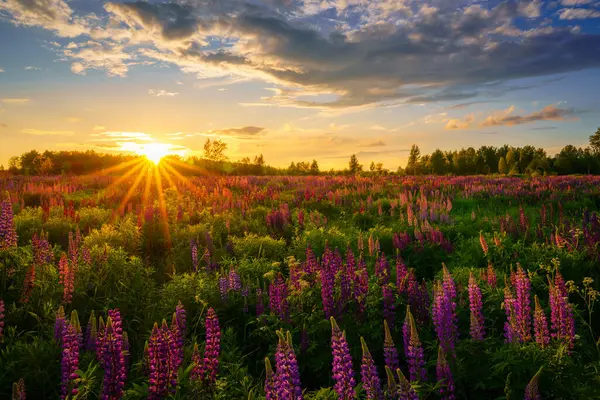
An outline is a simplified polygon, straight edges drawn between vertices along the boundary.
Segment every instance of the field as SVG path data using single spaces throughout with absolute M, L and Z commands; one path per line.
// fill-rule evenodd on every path
M 137 177 L 0 177 L 0 399 L 73 399 L 413 399 L 600 399 L 600 318 L 594 314 L 600 271 L 600 177 L 507 178 L 503 177 L 185 177 L 158 173 L 158 168 L 151 167 Z

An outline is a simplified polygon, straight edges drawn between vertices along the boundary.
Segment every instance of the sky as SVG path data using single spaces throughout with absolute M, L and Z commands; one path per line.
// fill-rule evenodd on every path
M 227 154 L 232 161 L 262 153 L 269 165 L 286 166 L 292 161 L 318 160 L 322 169 L 345 167 L 351 154 L 357 154 L 360 163 L 381 162 L 391 170 L 405 164 L 411 144 L 419 145 L 422 153 L 485 145 L 532 145 L 545 148 L 551 156 L 567 144 L 585 146 L 600 124 L 600 1 L 588 0 L 531 1 L 393 0 L 193 0 L 127 2 L 94 0 L 0 0 L 0 164 L 6 165 L 10 157 L 32 149 L 118 151 L 161 142 L 183 155 L 200 155 L 206 138 L 225 140 L 228 145 Z

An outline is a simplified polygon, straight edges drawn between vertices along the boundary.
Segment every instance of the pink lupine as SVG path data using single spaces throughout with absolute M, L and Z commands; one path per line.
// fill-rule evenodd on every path
M 482 311 L 482 296 L 481 291 L 472 273 L 470 275 L 468 287 L 470 312 L 470 332 L 472 340 L 480 341 L 484 339 L 485 332 L 484 325 L 484 317 Z
M 550 338 L 546 316 L 544 311 L 540 304 L 539 299 L 536 294 L 534 297 L 535 306 L 534 317 L 534 330 L 535 340 L 538 345 L 543 348 L 547 346 L 550 342 Z

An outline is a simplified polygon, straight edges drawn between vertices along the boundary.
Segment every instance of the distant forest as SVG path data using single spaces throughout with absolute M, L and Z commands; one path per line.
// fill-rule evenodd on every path
M 246 157 L 238 161 L 230 161 L 226 155 L 227 144 L 220 140 L 207 140 L 204 145 L 204 153 L 202 157 L 191 157 L 183 158 L 171 155 L 164 158 L 169 161 L 184 175 L 216 174 L 221 175 L 291 175 L 295 176 L 324 174 L 333 175 L 356 174 L 367 175 L 386 175 L 390 174 L 411 175 L 476 175 L 480 174 L 529 175 L 539 175 L 600 174 L 600 127 L 589 139 L 589 146 L 580 149 L 572 145 L 565 146 L 557 155 L 549 156 L 544 149 L 532 146 L 514 147 L 507 145 L 499 147 L 483 146 L 478 149 L 472 147 L 451 151 L 436 150 L 430 154 L 421 154 L 418 145 L 412 145 L 406 166 L 393 171 L 383 168 L 383 164 L 372 160 L 367 168 L 361 164 L 356 155 L 350 156 L 347 169 L 322 171 L 316 160 L 292 162 L 287 168 L 278 168 L 267 165 L 262 154 L 258 155 L 253 158 Z M 11 158 L 7 169 L 2 166 L 0 171 L 15 175 L 84 175 L 102 172 L 123 163 L 142 157 L 138 155 L 113 154 L 99 153 L 92 151 L 46 151 L 42 153 L 33 150 Z M 117 170 L 109 173 L 123 173 Z

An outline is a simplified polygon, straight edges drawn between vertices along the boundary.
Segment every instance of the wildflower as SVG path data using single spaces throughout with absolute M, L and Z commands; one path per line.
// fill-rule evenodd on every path
M 353 374 L 352 358 L 351 357 L 345 335 L 338 326 L 334 318 L 331 318 L 332 332 L 332 339 L 331 343 L 333 358 L 332 368 L 333 370 L 333 378 L 336 382 L 334 386 L 335 391 L 338 393 L 339 399 L 346 400 L 353 399 L 356 395 L 354 387 L 356 383 Z
M 539 392 L 539 378 L 541 374 L 543 367 L 541 367 L 538 371 L 532 378 L 528 384 L 525 389 L 525 393 L 524 398 L 526 400 L 541 400 L 541 396 Z
M 289 316 L 288 313 L 288 302 L 287 304 L 288 289 L 286 284 L 281 274 L 279 274 L 275 280 L 270 284 L 269 289 L 270 307 L 273 312 L 283 321 L 287 321 Z
M 412 387 L 410 383 L 399 368 L 395 371 L 398 377 L 398 382 L 397 382 L 391 369 L 387 366 L 385 367 L 388 383 L 388 392 L 389 398 L 393 399 L 406 400 L 419 400 L 418 396 Z
M 54 336 L 54 337 L 57 342 L 57 343 L 61 343 L 63 336 L 63 332 L 65 328 L 66 325 L 65 314 L 63 306 L 60 306 L 58 310 L 55 315 Z
M 480 232 L 479 240 L 483 252 L 486 256 L 488 254 L 489 248 L 486 240 L 482 232 Z
M 363 315 L 366 309 L 366 301 L 369 289 L 369 285 L 368 272 L 364 260 L 360 257 L 358 265 L 357 271 L 355 275 L 354 286 L 354 297 L 356 302 L 359 315 Z
M 73 310 L 71 314 L 70 320 L 70 324 L 74 327 L 76 333 L 77 341 L 79 345 L 79 349 L 83 349 L 83 335 L 77 311 Z
M 23 378 L 20 378 L 19 381 L 13 383 L 12 390 L 12 394 L 11 399 L 14 400 L 26 400 L 26 396 L 25 385 Z
M 432 312 L 433 321 L 437 335 L 441 345 L 446 353 L 454 353 L 454 348 L 457 335 L 456 311 L 456 305 L 451 294 L 453 290 L 456 294 L 453 283 L 451 285 L 445 281 L 445 285 L 438 281 L 436 285 L 434 296 L 434 302 Z
M 21 298 L 21 303 L 28 303 L 32 292 L 35 285 L 36 269 L 35 264 L 31 265 L 26 274 L 23 285 L 23 290 Z
M 266 396 L 266 400 L 278 400 L 275 388 L 274 375 L 269 358 L 267 357 L 265 360 L 266 375 L 265 384 L 265 388 L 264 386 Z M 197 346 L 196 348 L 195 350 L 197 350 Z
M 574 344 L 575 332 L 573 311 L 568 301 L 568 297 L 563 295 L 560 288 L 557 284 L 550 281 L 549 292 L 549 296 L 551 311 L 551 316 L 552 338 L 562 341 L 568 344 L 569 348 L 572 348 Z
M 517 330 L 516 332 L 518 341 L 522 343 L 529 341 L 531 338 L 531 318 L 530 293 L 531 285 L 526 273 L 519 264 L 517 268 L 515 287 L 516 292 L 515 305 L 515 310 Z
M 468 286 L 470 310 L 470 333 L 473 340 L 480 341 L 484 339 L 485 332 L 484 327 L 484 319 L 482 311 L 482 296 L 481 291 L 472 273 L 471 273 Z
M 195 346 L 194 364 L 194 368 L 192 372 L 192 378 L 193 380 L 202 382 L 207 385 L 211 386 L 215 383 L 219 364 L 220 346 L 220 339 L 221 335 L 218 318 L 213 308 L 209 308 L 205 322 L 206 336 L 206 342 L 202 359 L 197 351 L 197 346 Z
M 383 311 L 384 318 L 393 329 L 395 322 L 395 308 L 393 292 L 392 288 L 388 285 L 382 286 L 384 308 Z
M 230 289 L 236 292 L 240 291 L 242 287 L 241 280 L 240 276 L 235 269 L 231 269 L 229 272 L 228 279 L 228 285 Z
M 79 357 L 79 346 L 78 334 L 75 326 L 71 323 L 66 323 L 65 329 L 63 329 L 61 363 L 61 399 L 66 399 L 70 394 L 75 395 L 79 392 L 75 387 L 71 388 L 72 381 L 77 378 L 77 374 L 74 372 L 78 369 Z
M 505 336 L 505 340 L 508 344 L 514 342 L 517 338 L 517 325 L 515 309 L 515 299 L 511 287 L 505 276 L 504 301 L 503 303 L 506 314 L 507 319 L 504 325 Z
M 198 250 L 198 244 L 196 240 L 192 239 L 190 242 L 190 248 L 192 260 L 192 265 L 195 272 L 199 271 L 198 270 L 199 263 Z
M 149 392 L 148 399 L 156 399 L 161 398 L 167 394 L 168 383 L 166 378 L 168 374 L 168 343 L 165 342 L 164 337 L 157 323 L 155 323 L 148 343 L 149 382 L 148 392 Z
M 537 294 L 534 297 L 535 306 L 534 317 L 534 329 L 535 341 L 543 348 L 549 344 L 550 339 L 547 320 L 543 308 L 541 307 Z
M 4 311 L 5 313 L 5 304 L 3 300 L 1 298 L 0 301 L 0 342 L 1 342 L 3 338 L 4 324 L 5 324 L 4 320 L 5 316 Z
M 121 320 L 119 310 L 109 310 L 109 315 L 107 319 L 106 326 L 103 334 L 98 336 L 97 350 L 101 355 L 100 364 L 104 371 L 104 377 L 102 387 L 101 400 L 105 400 L 120 399 L 123 394 L 123 389 L 126 378 L 126 369 L 125 360 L 123 352 L 123 344 Z
M 9 249 L 17 246 L 17 235 L 14 220 L 12 204 L 8 191 L 0 204 L 0 251 Z
M 384 357 L 385 363 L 389 368 L 394 370 L 399 367 L 399 358 L 387 321 L 384 320 Z
M 227 277 L 223 276 L 219 276 L 219 288 L 221 299 L 222 301 L 226 301 L 228 298 L 228 294 L 229 286 Z
M 409 366 L 410 380 L 415 381 L 419 380 L 426 381 L 426 375 L 424 353 L 421 342 L 419 338 L 415 321 L 409 309 L 408 312 L 408 316 L 410 323 L 410 337 L 408 343 L 406 358 Z
M 276 398 L 279 400 L 301 400 L 303 399 L 297 360 L 293 348 L 291 341 L 291 336 L 289 332 L 285 336 L 282 330 L 277 332 L 279 340 L 275 357 L 276 361 L 276 372 L 274 378 L 274 385 L 276 392 Z
M 436 377 L 438 382 L 442 382 L 442 386 L 440 389 L 440 395 L 443 400 L 455 400 L 455 386 L 450 367 L 446 359 L 446 356 L 441 346 L 440 346 L 438 350 L 438 356 L 436 368 Z
M 376 399 L 382 399 L 381 385 L 375 364 L 363 337 L 361 337 L 361 344 L 363 353 L 361 367 L 361 380 L 364 389 L 369 400 Z

